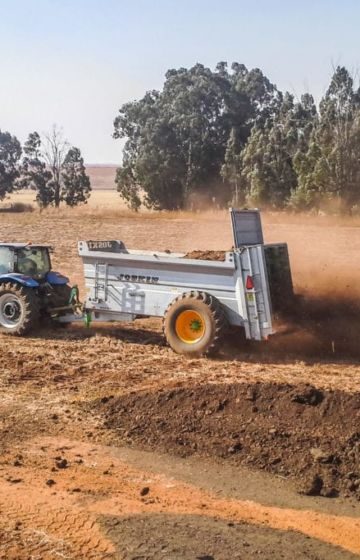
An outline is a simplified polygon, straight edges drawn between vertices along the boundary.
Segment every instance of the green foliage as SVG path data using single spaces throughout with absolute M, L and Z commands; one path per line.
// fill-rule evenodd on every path
M 18 165 L 21 155 L 21 145 L 15 136 L 11 136 L 10 132 L 0 132 L 0 200 L 4 199 L 6 195 L 12 192 L 16 186 L 16 180 L 19 176 Z
M 215 198 L 221 205 L 232 199 L 232 183 L 227 180 L 228 172 L 222 169 L 231 131 L 236 137 L 239 146 L 244 146 L 257 113 L 266 106 L 274 88 L 258 70 L 248 72 L 244 65 L 234 64 L 230 73 L 225 62 L 221 62 L 213 72 L 199 63 L 190 69 L 168 70 L 162 92 L 148 92 L 141 100 L 123 105 L 114 123 L 114 138 L 126 138 L 123 159 L 123 166 L 118 172 L 116 180 L 118 190 L 132 208 L 138 208 L 141 202 L 147 207 L 157 209 L 173 209 L 182 208 L 200 199 L 211 200 Z
M 18 188 L 29 188 L 36 191 L 36 199 L 41 209 L 52 205 L 58 208 L 62 201 L 69 206 L 75 206 L 86 203 L 91 191 L 90 180 L 86 173 L 84 162 L 79 149 L 74 147 L 68 149 L 68 144 L 63 140 L 59 131 L 54 127 L 50 135 L 46 136 L 44 144 L 37 132 L 31 133 L 24 145 L 24 157 L 20 169 L 20 176 L 17 182 Z
M 339 200 L 345 213 L 360 205 L 360 90 L 355 88 L 349 72 L 343 67 L 336 68 L 327 91 L 320 103 L 318 110 L 311 94 L 305 94 L 297 102 L 292 94 L 280 92 L 259 69 L 248 70 L 243 64 L 233 63 L 230 72 L 226 62 L 219 62 L 214 71 L 199 64 L 189 69 L 168 70 L 162 91 L 150 91 L 139 101 L 128 103 L 122 107 L 114 123 L 114 137 L 126 139 L 122 166 L 117 173 L 116 182 L 119 193 L 133 209 L 139 209 L 141 205 L 156 209 L 175 209 L 193 205 L 198 200 L 216 201 L 218 205 L 243 204 L 300 210 L 319 209 L 326 201 Z
M 293 161 L 294 168 L 297 174 L 298 182 L 298 186 L 292 193 L 289 202 L 289 207 L 298 210 L 309 210 L 314 207 L 318 209 L 321 201 L 320 193 L 314 181 L 313 172 L 320 155 L 320 149 L 317 143 L 314 139 L 310 140 L 307 152 L 299 151 L 295 154 Z
M 19 188 L 30 188 L 36 191 L 36 199 L 40 207 L 45 207 L 51 204 L 53 197 L 53 190 L 51 187 L 52 174 L 47 168 L 45 162 L 41 160 L 41 140 L 39 135 L 36 131 L 30 134 L 24 145 L 24 153 L 25 155 L 22 162 L 20 178 L 17 183 Z
M 224 162 L 221 168 L 221 174 L 224 180 L 226 180 L 230 186 L 232 192 L 231 203 L 237 206 L 245 202 L 245 196 L 244 189 L 242 185 L 242 165 L 240 153 L 241 147 L 237 137 L 235 128 L 232 128 L 227 144 L 224 158 Z
M 116 174 L 115 182 L 117 185 L 117 189 L 130 208 L 135 211 L 138 211 L 140 207 L 142 202 L 140 197 L 139 190 L 133 171 L 130 165 L 120 168 L 118 168 Z
M 322 199 L 327 198 L 339 199 L 344 212 L 348 213 L 360 201 L 360 160 L 359 156 L 360 142 L 360 115 L 359 92 L 354 90 L 353 81 L 348 71 L 343 67 L 338 67 L 333 76 L 329 87 L 320 104 L 320 113 L 318 125 L 312 132 L 311 138 L 307 152 L 296 158 L 294 163 L 299 177 L 299 193 L 302 197 L 297 205 L 303 208 L 318 207 Z
M 84 161 L 78 148 L 72 147 L 68 152 L 63 163 L 61 177 L 62 177 L 61 200 L 65 202 L 67 206 L 76 206 L 80 204 L 85 204 L 90 195 L 91 189 L 90 180 L 86 173 Z
M 280 95 L 270 114 L 254 125 L 248 141 L 241 154 L 241 173 L 245 190 L 245 195 L 249 203 L 259 206 L 269 206 L 275 208 L 282 208 L 287 205 L 293 193 L 297 191 L 297 175 L 294 166 L 294 158 L 307 150 L 310 134 L 315 124 L 317 115 L 315 105 L 311 96 L 303 96 L 299 102 L 295 103 L 292 95 L 287 92 L 284 96 Z

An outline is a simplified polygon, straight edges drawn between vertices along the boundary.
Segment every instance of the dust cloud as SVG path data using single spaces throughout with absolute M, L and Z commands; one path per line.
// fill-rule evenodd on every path
M 265 243 L 279 243 L 284 242 L 288 244 L 294 288 L 296 295 L 293 305 L 286 315 L 277 316 L 275 322 L 278 336 L 272 338 L 267 350 L 271 354 L 296 354 L 301 360 L 311 356 L 339 358 L 343 359 L 360 358 L 360 268 L 359 264 L 360 250 L 360 219 L 328 216 L 309 216 L 268 212 L 262 214 Z M 199 229 L 197 236 L 191 229 L 192 236 L 184 236 L 189 257 L 198 258 L 202 251 L 210 259 L 212 251 L 215 259 L 219 259 L 223 251 L 229 250 L 233 244 L 227 213 L 209 212 L 198 215 Z

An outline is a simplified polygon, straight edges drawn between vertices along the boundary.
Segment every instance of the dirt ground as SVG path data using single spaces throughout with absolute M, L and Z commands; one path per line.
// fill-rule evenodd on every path
M 360 293 L 358 258 L 360 247 L 360 222 L 320 218 L 264 215 L 265 241 L 288 241 L 296 292 L 303 294 L 297 315 L 278 322 L 278 334 L 263 345 L 245 343 L 240 335 L 231 335 L 216 359 L 188 359 L 174 354 L 164 343 L 160 321 L 150 319 L 124 325 L 99 325 L 89 330 L 78 324 L 63 330 L 44 329 L 25 339 L 14 339 L 0 334 L 0 559 L 179 559 L 222 560 L 236 558 L 346 559 L 360 557 L 360 438 L 359 434 L 360 390 L 358 301 Z M 52 263 L 82 288 L 81 262 L 76 255 L 77 239 L 122 239 L 129 248 L 182 251 L 227 249 L 232 243 L 227 213 L 161 215 L 147 214 L 135 216 L 119 209 L 89 209 L 0 216 L 0 240 L 48 242 L 56 248 Z
M 154 392 L 137 393 L 115 398 L 105 396 L 92 406 L 105 417 L 105 427 L 116 429 L 120 441 L 177 454 L 184 457 L 194 454 L 210 457 L 221 457 L 236 463 L 244 464 L 297 480 L 300 491 L 310 495 L 320 495 L 332 497 L 342 494 L 360 499 L 360 479 L 357 472 L 360 461 L 360 432 L 355 431 L 360 419 L 360 393 L 350 394 L 339 391 L 326 392 L 307 385 L 292 386 L 269 383 L 234 383 L 230 384 L 195 385 L 191 387 Z

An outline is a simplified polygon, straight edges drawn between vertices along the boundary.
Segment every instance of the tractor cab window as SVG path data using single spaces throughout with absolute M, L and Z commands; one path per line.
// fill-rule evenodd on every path
M 50 271 L 50 261 L 48 251 L 46 248 L 35 248 L 30 246 L 24 248 L 18 249 L 17 254 L 17 270 L 19 273 L 34 277 L 42 277 Z
M 8 273 L 12 271 L 13 255 L 12 250 L 8 247 L 0 247 L 0 275 Z

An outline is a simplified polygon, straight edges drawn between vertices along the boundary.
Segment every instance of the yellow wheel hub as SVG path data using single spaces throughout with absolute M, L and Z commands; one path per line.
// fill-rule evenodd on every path
M 192 344 L 196 343 L 201 340 L 205 333 L 205 325 L 201 314 L 196 311 L 192 310 L 185 310 L 179 314 L 176 320 L 175 327 L 176 333 L 179 338 L 184 342 L 188 344 Z

